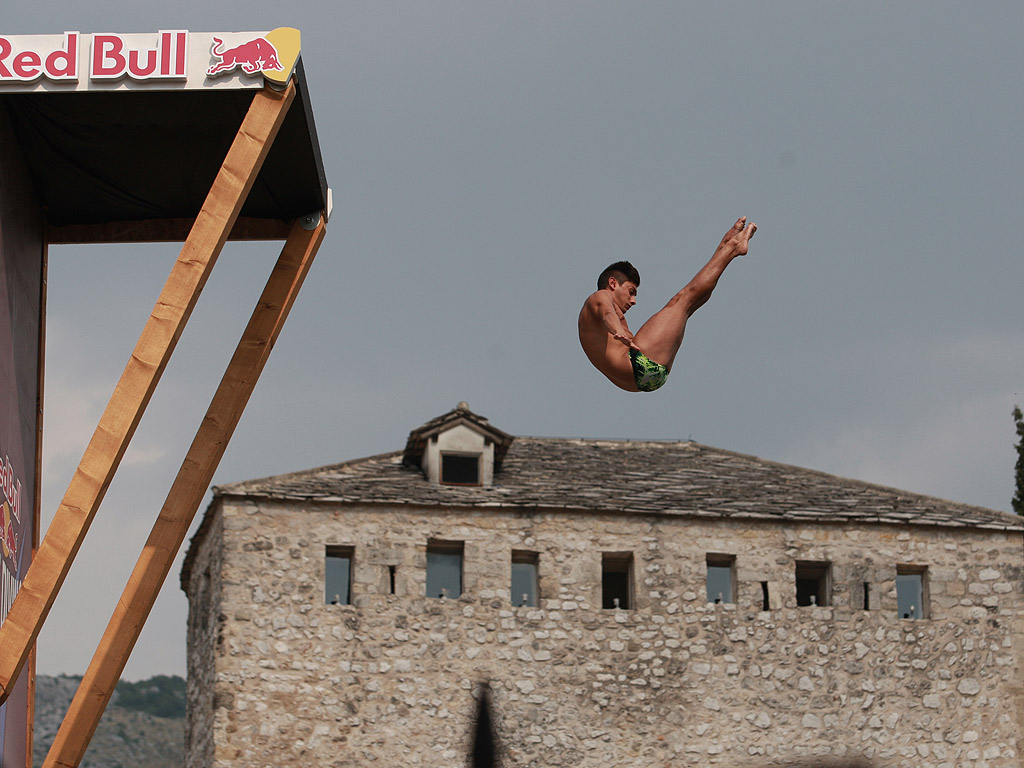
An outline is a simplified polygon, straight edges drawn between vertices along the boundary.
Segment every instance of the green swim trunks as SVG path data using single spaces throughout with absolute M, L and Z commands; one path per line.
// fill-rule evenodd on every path
M 641 392 L 652 392 L 658 389 L 667 381 L 668 369 L 663 365 L 653 362 L 642 353 L 630 348 L 629 353 L 635 383 Z

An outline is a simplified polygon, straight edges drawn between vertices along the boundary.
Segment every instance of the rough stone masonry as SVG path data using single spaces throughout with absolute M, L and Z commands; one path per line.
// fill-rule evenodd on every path
M 866 757 L 873 765 L 954 766 L 1018 766 L 1019 650 L 1021 631 L 1021 535 L 935 531 L 898 531 L 881 526 L 806 527 L 545 514 L 521 515 L 379 508 L 336 509 L 222 502 L 192 574 L 204 583 L 190 619 L 190 766 L 368 765 L 448 765 L 465 762 L 476 685 L 490 681 L 498 736 L 510 766 L 768 765 L 821 757 Z M 465 589 L 457 600 L 424 597 L 426 541 L 439 537 L 465 541 Z M 636 600 L 634 610 L 601 610 L 601 551 L 633 551 Z M 834 564 L 834 605 L 797 607 L 791 598 L 792 562 L 797 557 Z M 354 545 L 353 605 L 329 605 L 323 599 L 323 543 L 337 540 Z M 894 583 L 897 562 L 928 563 L 930 617 L 916 621 L 897 618 Z M 540 606 L 511 607 L 508 551 L 539 551 Z M 737 603 L 709 604 L 704 588 L 705 552 L 737 552 Z M 877 586 L 878 607 L 866 611 L 850 602 L 865 581 Z M 384 594 L 385 565 L 396 564 L 396 595 Z M 777 604 L 763 611 L 762 581 Z

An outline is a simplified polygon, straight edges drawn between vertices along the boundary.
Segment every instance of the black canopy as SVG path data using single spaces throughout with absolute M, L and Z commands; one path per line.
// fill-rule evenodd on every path
M 141 90 L 9 93 L 0 95 L 0 108 L 6 110 L 50 229 L 50 242 L 101 242 L 115 240 L 183 240 L 200 208 L 254 96 L 255 88 L 169 91 Z M 243 207 L 233 238 L 275 238 L 287 235 L 287 223 L 301 216 L 327 210 L 328 189 L 301 60 L 293 76 L 297 95 Z

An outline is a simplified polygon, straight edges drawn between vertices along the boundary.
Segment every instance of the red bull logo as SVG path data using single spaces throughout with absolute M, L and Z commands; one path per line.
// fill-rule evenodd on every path
M 238 66 L 247 74 L 251 75 L 268 70 L 279 71 L 285 69 L 280 62 L 277 50 L 271 42 L 264 37 L 254 39 L 237 46 L 225 49 L 222 38 L 214 37 L 211 54 L 217 61 L 207 71 L 207 76 L 213 76 L 232 71 Z
M 22 531 L 20 510 L 21 504 L 21 482 L 17 480 L 9 458 L 5 457 L 5 461 L 0 464 L 0 494 L 2 494 L 2 512 L 0 512 L 0 553 L 9 572 L 15 576 L 18 572 L 18 564 L 19 542 Z

